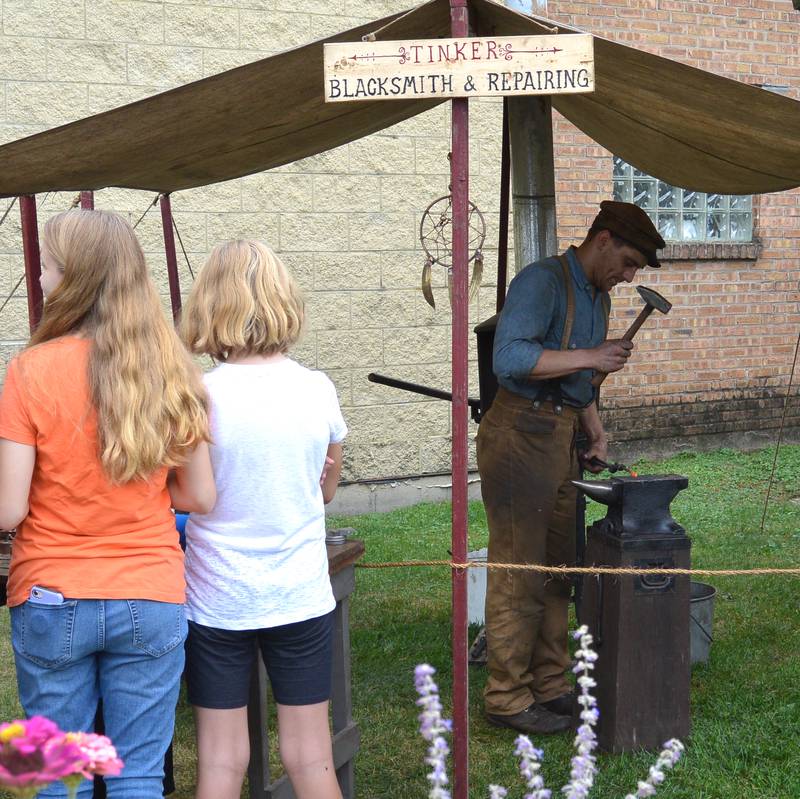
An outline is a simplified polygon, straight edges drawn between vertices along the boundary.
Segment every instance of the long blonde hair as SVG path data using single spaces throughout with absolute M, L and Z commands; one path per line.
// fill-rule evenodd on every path
M 119 215 L 103 211 L 71 210 L 52 217 L 44 226 L 43 245 L 63 273 L 63 279 L 47 298 L 42 319 L 27 346 L 39 344 L 68 334 L 81 334 L 92 340 L 89 362 L 90 395 L 98 417 L 99 456 L 105 473 L 112 482 L 123 483 L 138 478 L 145 479 L 161 466 L 178 466 L 185 458 L 187 450 L 208 437 L 207 399 L 197 370 L 166 317 L 147 271 L 144 255 L 132 227 Z
M 249 354 L 266 355 L 285 351 L 299 339 L 304 321 L 304 305 L 299 289 L 283 263 L 267 245 L 257 240 L 236 240 L 221 243 L 214 247 L 196 281 L 183 309 L 180 328 L 182 338 L 192 352 L 210 355 L 219 360 L 225 360 L 234 354 Z

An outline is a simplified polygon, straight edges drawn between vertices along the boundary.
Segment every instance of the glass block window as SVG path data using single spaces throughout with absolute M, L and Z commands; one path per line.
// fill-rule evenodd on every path
M 615 155 L 613 164 L 614 200 L 634 203 L 646 211 L 666 241 L 681 242 L 751 242 L 753 229 L 752 195 L 728 195 L 700 192 L 675 187 L 638 170 Z

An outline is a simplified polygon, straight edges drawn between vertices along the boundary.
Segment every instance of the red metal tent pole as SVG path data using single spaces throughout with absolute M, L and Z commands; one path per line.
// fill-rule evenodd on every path
M 503 129 L 502 134 L 501 157 L 500 196 L 499 221 L 498 258 L 496 309 L 498 313 L 502 310 L 505 301 L 507 282 L 509 208 L 510 204 L 510 187 L 511 159 L 508 100 L 503 98 Z
M 82 209 L 93 210 L 94 208 L 94 196 L 93 191 L 80 191 L 80 206 Z
M 163 194 L 160 198 L 160 206 L 167 267 L 167 271 L 173 320 L 177 322 L 181 309 L 181 301 L 180 286 L 170 198 L 169 194 Z
M 41 319 L 43 298 L 40 283 L 41 267 L 36 202 L 35 195 L 23 195 L 19 197 L 21 218 L 23 249 L 28 305 L 29 325 L 32 334 Z
M 467 562 L 468 420 L 468 260 L 469 130 L 468 101 L 465 97 L 452 100 L 451 182 L 453 223 L 452 240 L 452 334 L 452 557 L 457 564 Z M 454 799 L 467 799 L 469 790 L 468 759 L 469 748 L 467 610 L 467 570 L 452 569 L 453 734 L 454 752 Z M 450 0 L 451 14 L 451 35 L 455 38 L 466 38 L 469 34 L 469 20 L 467 0 Z

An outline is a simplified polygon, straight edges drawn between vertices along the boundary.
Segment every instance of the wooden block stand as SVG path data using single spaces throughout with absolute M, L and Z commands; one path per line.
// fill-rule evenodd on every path
M 591 628 L 599 658 L 594 675 L 598 685 L 594 692 L 599 705 L 598 743 L 602 750 L 615 753 L 647 749 L 657 751 L 666 740 L 676 737 L 685 740 L 690 732 L 689 576 L 653 577 L 598 575 L 584 579 L 582 616 Z M 597 534 L 590 528 L 585 563 L 594 566 L 645 568 L 690 568 L 690 542 L 686 536 L 652 537 L 628 540 Z
M 333 757 L 339 783 L 344 799 L 354 799 L 354 759 L 360 745 L 360 732 L 352 717 L 352 706 L 349 629 L 349 598 L 355 587 L 355 562 L 364 554 L 364 543 L 358 540 L 350 540 L 341 545 L 328 545 L 329 572 L 336 602 L 333 650 L 332 715 L 333 737 Z M 273 780 L 270 773 L 270 742 L 269 706 L 267 695 L 268 679 L 261 657 L 257 654 L 257 668 L 253 670 L 248 715 L 251 749 L 251 758 L 248 771 L 249 783 L 249 795 L 251 799 L 294 799 L 295 795 L 286 775 Z
M 7 596 L 6 591 L 9 569 L 11 549 L 11 537 L 6 533 L 0 532 L 0 606 L 6 605 Z

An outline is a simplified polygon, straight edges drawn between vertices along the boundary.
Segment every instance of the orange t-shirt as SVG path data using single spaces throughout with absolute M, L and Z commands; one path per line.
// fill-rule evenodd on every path
M 8 606 L 23 604 L 35 584 L 59 591 L 67 598 L 120 599 L 146 599 L 177 603 L 184 603 L 183 557 L 166 486 L 167 468 L 158 469 L 150 478 L 113 486 L 106 477 L 99 459 L 96 412 L 91 402 L 87 373 L 91 340 L 66 336 L 24 351 L 11 361 L 0 401 L 0 438 L 37 447 L 29 498 L 30 513 L 20 525 L 13 543 L 8 586 Z

